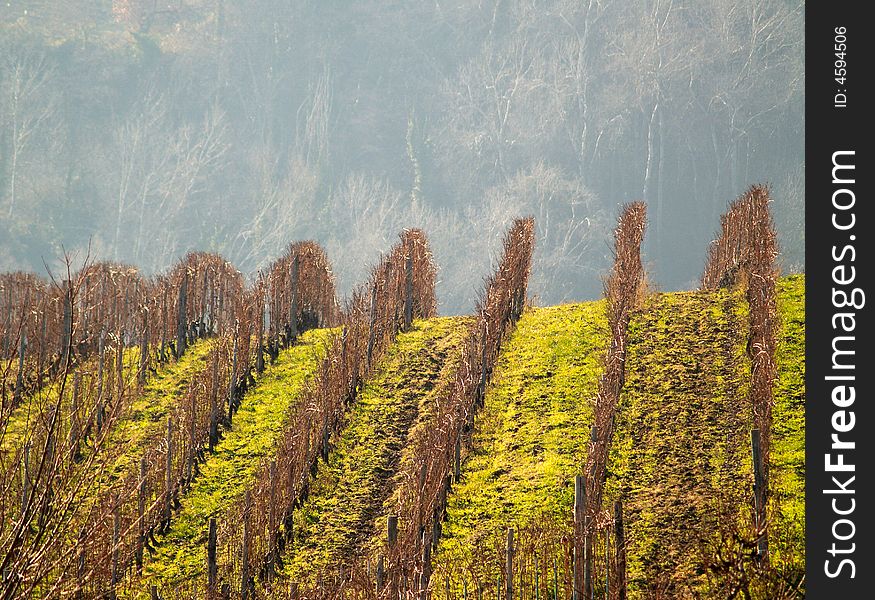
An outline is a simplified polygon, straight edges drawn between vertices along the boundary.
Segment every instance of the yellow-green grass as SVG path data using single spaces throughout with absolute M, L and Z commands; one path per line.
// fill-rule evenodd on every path
M 174 514 L 170 531 L 157 537 L 158 543 L 155 554 L 146 560 L 143 577 L 136 587 L 145 598 L 151 584 L 168 591 L 178 586 L 186 586 L 201 577 L 205 577 L 207 524 L 209 517 L 228 518 L 227 512 L 252 483 L 262 461 L 274 453 L 290 411 L 304 391 L 306 381 L 315 374 L 332 335 L 337 335 L 337 330 L 309 330 L 299 338 L 298 344 L 282 351 L 275 363 L 269 364 L 257 380 L 257 385 L 248 392 L 234 416 L 231 429 L 226 432 L 214 451 L 200 467 L 200 474 L 181 500 L 181 509 Z
M 504 560 L 500 549 L 507 528 L 530 529 L 561 528 L 568 521 L 573 500 L 573 481 L 585 458 L 602 357 L 608 336 L 604 302 L 593 302 L 527 310 L 500 354 L 486 397 L 485 408 L 477 415 L 473 451 L 464 463 L 461 481 L 449 496 L 448 517 L 434 562 L 436 595 L 443 598 L 447 578 L 453 594 L 461 593 L 464 579 L 472 595 L 478 583 L 491 594 Z
M 443 384 L 450 381 L 457 368 L 470 319 L 448 317 L 415 321 L 411 330 L 400 334 L 362 391 L 337 439 L 327 465 L 322 465 L 312 485 L 307 502 L 295 515 L 295 540 L 284 556 L 284 576 L 298 582 L 311 583 L 320 570 L 347 564 L 368 551 L 370 542 L 378 537 L 379 523 L 385 523 L 385 503 L 390 496 L 403 451 L 414 428 L 422 425 Z
M 111 478 L 117 477 L 138 463 L 140 458 L 166 427 L 166 419 L 176 404 L 185 397 L 191 382 L 202 372 L 209 368 L 208 360 L 210 352 L 215 346 L 215 341 L 209 339 L 198 341 L 188 347 L 180 359 L 159 370 L 148 379 L 142 392 L 131 400 L 111 433 L 107 447 L 124 449 L 118 454 L 110 472 L 106 474 Z
M 751 365 L 746 353 L 747 306 L 742 289 L 652 295 L 630 323 L 625 386 L 621 396 L 605 486 L 605 508 L 622 496 L 626 526 L 629 597 L 719 597 L 727 576 L 707 569 L 716 542 L 735 532 L 750 539 L 752 474 L 750 452 L 751 409 L 747 398 Z M 574 478 L 585 462 L 592 408 L 606 336 L 603 303 L 585 303 L 527 311 L 501 354 L 474 437 L 475 451 L 463 465 L 463 480 L 449 497 L 448 519 L 434 562 L 433 587 L 437 598 L 444 598 L 448 579 L 452 595 L 461 592 L 463 579 L 472 595 L 478 582 L 492 595 L 503 570 L 503 547 L 507 526 L 516 528 L 519 543 L 530 544 L 533 534 L 556 540 L 556 529 L 570 533 Z M 774 572 L 755 571 L 748 560 L 747 576 L 764 580 L 750 585 L 754 597 L 783 577 L 790 581 L 799 576 L 804 564 L 804 333 L 803 326 L 804 278 L 780 279 L 778 304 L 781 320 L 778 344 L 771 458 L 770 552 Z M 550 554 L 539 548 L 541 594 L 552 593 L 552 563 L 558 560 L 560 593 L 568 590 L 564 575 L 570 569 L 559 543 Z M 531 586 L 533 553 L 521 547 L 517 576 L 525 568 Z M 603 593 L 603 571 L 596 572 L 595 591 Z M 597 558 L 604 550 L 602 538 L 596 546 Z
M 149 375 L 143 391 L 133 390 L 133 398 L 124 406 L 111 439 L 111 445 L 126 443 L 141 436 L 143 427 L 148 425 L 149 421 L 158 419 L 165 414 L 177 395 L 183 391 L 211 348 L 212 341 L 197 341 L 180 360 L 159 365 L 157 371 Z M 10 417 L 2 442 L 2 450 L 15 450 L 35 427 L 43 425 L 49 407 L 57 404 L 61 384 L 56 381 L 26 398 L 14 411 Z M 123 378 L 127 388 L 136 387 L 139 368 L 139 347 L 125 348 L 123 359 Z M 61 406 L 61 427 L 65 436 L 70 423 L 65 418 L 69 413 L 73 387 L 73 374 L 66 379 Z M 97 359 L 90 358 L 76 368 L 84 375 L 83 379 L 93 382 L 97 376 Z M 105 373 L 107 394 L 115 396 L 115 371 L 108 367 Z
M 631 321 L 626 383 L 613 444 L 606 495 L 611 499 L 622 497 L 625 504 L 629 589 L 629 598 L 644 598 L 662 594 L 671 597 L 723 597 L 732 586 L 746 580 L 752 598 L 765 598 L 799 583 L 804 572 L 804 277 L 796 276 L 778 280 L 779 327 L 776 357 L 778 370 L 773 393 L 769 521 L 771 570 L 758 568 L 738 539 L 752 541 L 752 467 L 750 435 L 753 419 L 748 395 L 751 363 L 746 350 L 748 335 L 747 306 L 742 290 L 659 295 Z M 731 568 L 720 560 L 733 553 L 747 554 L 748 559 Z
M 630 322 L 626 375 L 609 462 L 606 499 L 623 499 L 626 529 L 629 592 L 631 598 L 659 596 L 682 597 L 698 594 L 713 598 L 712 584 L 704 565 L 708 557 L 708 544 L 728 524 L 735 523 L 743 507 L 750 468 L 749 431 L 752 419 L 747 393 L 750 367 L 745 354 L 747 304 L 740 289 L 728 291 L 661 294 L 651 297 Z
M 781 573 L 788 577 L 804 572 L 805 524 L 804 512 L 805 466 L 804 430 L 805 416 L 804 376 L 805 372 L 805 347 L 804 275 L 797 275 L 778 280 L 778 307 L 780 318 L 779 342 L 776 355 L 778 370 L 773 413 L 770 483 L 774 527 L 770 531 L 770 557 L 772 565 Z

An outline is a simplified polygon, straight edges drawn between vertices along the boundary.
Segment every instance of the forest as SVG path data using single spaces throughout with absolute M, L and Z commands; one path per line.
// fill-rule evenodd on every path
M 316 239 L 333 259 L 339 290 L 347 294 L 367 270 L 368 256 L 386 251 L 401 227 L 421 227 L 431 235 L 440 273 L 436 292 L 441 313 L 466 314 L 476 302 L 471 284 L 490 270 L 478 256 L 497 256 L 497 241 L 510 217 L 534 214 L 538 233 L 531 292 L 544 304 L 600 296 L 599 275 L 610 266 L 610 230 L 620 203 L 645 200 L 652 229 L 643 249 L 652 280 L 665 290 L 693 288 L 704 263 L 699 249 L 709 242 L 725 203 L 754 181 L 770 183 L 784 271 L 800 270 L 803 258 L 803 3 L 780 0 L 693 2 L 686 0 L 611 1 L 463 0 L 452 3 L 429 2 L 261 0 L 5 0 L 0 17 L 0 270 L 58 270 L 64 252 L 138 265 L 146 274 L 159 273 L 191 250 L 218 251 L 248 276 L 269 264 L 272 249 L 292 239 Z

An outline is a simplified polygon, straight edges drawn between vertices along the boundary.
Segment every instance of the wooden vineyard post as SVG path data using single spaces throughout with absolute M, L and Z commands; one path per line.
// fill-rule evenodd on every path
M 330 432 L 328 420 L 329 418 L 327 413 L 324 415 L 322 432 L 321 451 L 322 460 L 327 464 L 329 459 L 329 448 Z
M 46 339 L 47 333 L 47 319 L 45 310 L 41 310 L 40 329 L 40 340 L 37 363 L 37 389 L 41 390 L 43 382 L 43 375 L 47 345 Z
M 189 408 L 190 412 L 189 431 L 189 446 L 186 467 L 185 477 L 186 485 L 190 485 L 194 477 L 197 457 L 196 446 L 196 395 L 193 391 L 189 391 L 190 403 Z
M 421 495 L 424 491 L 424 487 L 427 475 L 427 470 L 428 466 L 426 462 L 423 462 L 421 466 L 419 477 L 419 484 L 418 488 Z M 418 524 L 419 530 L 424 534 L 423 511 L 423 507 L 421 502 L 417 503 L 418 509 Z
M 120 329 L 117 341 L 115 365 L 116 369 L 116 378 L 117 382 L 115 404 L 120 405 L 124 392 L 125 383 L 124 378 L 124 349 L 123 334 Z
M 309 414 L 306 419 L 306 425 L 304 429 L 305 435 L 305 469 L 310 468 L 310 464 L 312 460 L 311 454 L 312 450 L 311 434 L 312 424 Z M 306 472 L 305 474 L 305 483 L 306 481 Z
M 394 551 L 398 536 L 398 515 L 389 515 L 387 519 L 387 548 L 390 559 L 390 568 L 393 566 L 391 560 L 394 555 Z M 390 596 L 393 600 L 398 597 L 398 579 L 389 574 L 391 587 L 390 592 Z
M 768 553 L 768 546 L 766 516 L 767 486 L 765 479 L 765 473 L 762 455 L 761 437 L 759 429 L 751 429 L 751 441 L 754 477 L 754 522 L 757 539 L 757 560 L 766 562 Z
M 584 577 L 586 557 L 584 553 L 585 520 L 586 500 L 586 481 L 584 475 L 576 475 L 575 480 L 574 518 L 573 553 L 573 600 L 584 600 Z
M 141 573 L 143 562 L 143 553 L 145 542 L 145 526 L 144 519 L 147 488 L 147 482 L 146 478 L 147 472 L 147 464 L 145 456 L 141 458 L 139 470 L 138 503 L 138 542 L 135 557 L 137 572 Z
M 290 298 L 289 329 L 289 344 L 293 343 L 296 339 L 298 335 L 297 322 L 298 306 L 297 297 L 297 293 L 299 274 L 299 258 L 297 254 L 293 258 L 291 267 Z
M 623 518 L 622 504 L 620 500 L 617 500 L 614 505 L 614 525 L 616 566 L 615 564 L 617 593 L 617 600 L 626 600 L 627 591 L 626 578 L 626 559 L 625 536 Z
M 404 317 L 404 326 L 403 331 L 408 331 L 412 325 L 413 315 L 413 249 L 411 243 L 406 254 L 405 267 L 405 294 Z
M 371 299 L 369 325 L 369 337 L 367 349 L 367 367 L 370 368 L 372 361 L 373 350 L 375 345 L 376 333 L 377 286 L 377 281 L 375 280 L 372 288 Z
M 183 276 L 178 295 L 177 326 L 177 339 L 176 358 L 179 359 L 184 354 L 187 344 L 186 317 L 187 290 L 188 286 L 188 273 Z
M 149 359 L 149 329 L 148 310 L 144 307 L 143 314 L 143 331 L 140 346 L 140 364 L 138 377 L 139 385 L 143 386 L 145 385 Z
M 199 339 L 205 338 L 207 334 L 206 323 L 208 308 L 209 273 L 209 270 L 204 270 L 201 298 L 201 304 L 198 316 L 198 321 L 199 325 L 197 334 Z
M 382 555 L 378 557 L 376 568 L 376 592 L 378 596 L 382 590 L 385 582 L 385 577 L 384 556 Z
M 214 600 L 216 596 L 217 576 L 217 527 L 215 517 L 209 519 L 208 531 L 207 554 L 207 569 L 208 575 L 207 596 L 207 600 Z
M 164 513 L 164 517 L 165 527 L 169 526 L 171 517 L 172 495 L 172 466 L 173 446 L 172 442 L 173 428 L 173 424 L 172 417 L 168 417 L 167 424 L 166 444 L 167 448 L 166 459 Z
M 398 533 L 398 515 L 389 515 L 387 521 L 387 537 L 389 550 L 391 551 L 394 547 L 397 541 Z
M 514 554 L 515 550 L 514 543 L 514 533 L 513 528 L 508 528 L 506 542 L 506 591 L 505 596 L 506 600 L 513 600 L 514 589 L 513 580 L 513 574 Z
M 228 417 L 229 423 L 233 416 L 235 406 L 237 390 L 237 379 L 238 349 L 239 321 L 235 321 L 232 356 L 232 364 L 229 387 L 228 408 Z
M 488 349 L 487 338 L 487 327 L 485 321 L 484 322 L 481 335 L 482 344 L 481 355 L 481 376 L 477 391 L 477 402 L 482 408 L 485 404 L 485 393 L 487 374 L 487 353 Z
M 168 308 L 168 286 L 166 283 L 163 287 L 161 317 L 161 330 L 160 353 L 160 361 L 163 362 L 167 360 L 166 351 L 168 332 L 168 316 L 167 312 Z
M 249 555 L 250 533 L 251 494 L 248 489 L 245 494 L 243 522 L 243 541 L 241 561 L 242 565 L 241 586 L 241 596 L 242 600 L 247 600 L 249 589 Z
M 264 354 L 264 337 L 266 304 L 262 294 L 260 305 L 259 316 L 257 320 L 258 329 L 256 339 L 256 373 L 263 373 L 265 367 Z
M 13 395 L 13 406 L 17 406 L 21 402 L 23 393 L 24 369 L 25 354 L 27 345 L 26 336 L 23 330 L 22 330 L 19 341 L 18 358 L 18 368 L 15 387 Z
M 432 549 L 436 551 L 440 540 L 441 530 L 442 526 L 440 514 L 440 501 L 437 502 L 439 503 L 435 506 L 432 518 L 432 539 L 431 541 Z

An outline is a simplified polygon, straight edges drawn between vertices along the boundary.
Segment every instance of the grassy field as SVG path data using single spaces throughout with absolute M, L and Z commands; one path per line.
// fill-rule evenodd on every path
M 214 341 L 209 339 L 198 341 L 189 347 L 180 359 L 159 370 L 149 378 L 142 393 L 135 397 L 112 433 L 110 445 L 125 447 L 125 452 L 120 454 L 113 468 L 113 474 L 118 474 L 132 467 L 147 448 L 154 436 L 166 428 L 166 418 L 180 398 L 184 397 L 190 383 L 196 375 L 208 367 L 207 358 L 214 345 Z
M 156 585 L 163 590 L 172 589 L 202 575 L 205 569 L 207 522 L 210 517 L 222 518 L 224 511 L 241 497 L 247 485 L 251 483 L 262 460 L 271 455 L 274 450 L 286 416 L 303 390 L 305 382 L 315 373 L 333 330 L 310 330 L 301 336 L 297 344 L 281 352 L 276 362 L 267 366 L 263 374 L 257 378 L 257 385 L 247 393 L 233 419 L 232 428 L 225 433 L 215 450 L 200 467 L 200 474 L 181 500 L 182 507 L 174 515 L 170 530 L 158 538 L 157 550 L 146 563 L 140 589 L 147 590 L 149 585 Z
M 125 349 L 123 361 L 123 377 L 125 382 L 127 398 L 111 435 L 109 447 L 121 446 L 126 448 L 119 461 L 124 464 L 137 458 L 135 450 L 142 450 L 142 444 L 153 432 L 151 427 L 158 426 L 173 405 L 185 393 L 186 387 L 196 373 L 204 367 L 204 361 L 212 346 L 211 340 L 199 340 L 190 347 L 180 360 L 157 365 L 156 371 L 149 373 L 145 386 L 140 392 L 136 390 L 139 365 L 139 348 Z M 0 446 L 3 450 L 14 449 L 23 440 L 23 432 L 38 429 L 48 407 L 57 403 L 60 388 L 58 383 L 54 383 L 27 398 L 12 412 Z M 106 370 L 106 398 L 113 398 L 116 393 L 115 372 L 108 358 Z M 61 415 L 69 414 L 74 378 L 68 377 L 61 405 Z M 97 359 L 91 358 L 86 361 L 83 370 L 89 378 L 97 378 Z M 70 424 L 62 419 L 62 428 L 65 434 Z
M 632 597 L 682 597 L 709 592 L 708 574 L 703 566 L 711 539 L 726 520 L 733 522 L 745 502 L 746 473 L 750 473 L 749 448 L 750 409 L 746 404 L 748 363 L 744 353 L 746 318 L 744 297 L 736 292 L 719 291 L 715 293 L 697 292 L 653 296 L 631 322 L 626 381 L 611 454 L 606 498 L 623 498 L 628 540 L 628 581 Z
M 603 301 L 536 309 L 526 312 L 502 352 L 487 394 L 486 407 L 477 417 L 474 448 L 464 464 L 462 480 L 449 497 L 448 519 L 435 561 L 435 583 L 439 598 L 447 577 L 453 592 L 461 591 L 465 577 L 472 591 L 478 583 L 488 590 L 494 584 L 503 560 L 501 552 L 506 527 L 551 529 L 548 523 L 559 526 L 567 520 L 573 499 L 573 480 L 585 457 L 589 426 L 600 370 L 600 360 L 608 335 Z
M 630 598 L 720 596 L 737 577 L 762 577 L 748 562 L 737 571 L 719 564 L 719 552 L 750 539 L 751 506 L 750 409 L 746 398 L 750 364 L 745 352 L 747 314 L 741 290 L 658 294 L 651 296 L 630 323 L 626 383 L 621 399 L 606 481 L 606 506 L 616 498 L 624 499 Z M 560 594 L 569 590 L 562 573 L 569 568 L 568 545 L 560 533 L 570 531 L 573 497 L 572 479 L 584 462 L 601 357 L 607 335 L 602 303 L 583 303 L 527 311 L 503 351 L 474 438 L 475 449 L 463 466 L 463 480 L 450 497 L 448 522 L 435 559 L 434 591 L 438 599 L 480 586 L 490 594 L 502 579 L 504 539 L 507 527 L 515 527 L 520 545 L 517 577 L 533 585 L 536 555 L 542 594 L 552 589 L 553 565 L 557 566 Z M 803 277 L 782 278 L 779 287 L 779 372 L 775 387 L 771 544 L 773 576 L 787 590 L 797 583 L 804 567 L 804 385 Z M 751 591 L 760 597 L 774 592 L 752 583 Z M 602 594 L 605 584 L 597 579 L 595 589 Z M 597 562 L 606 549 L 595 547 Z
M 399 334 L 397 340 L 363 389 L 347 420 L 326 466 L 321 467 L 313 483 L 308 501 L 295 517 L 296 541 L 285 553 L 285 575 L 297 581 L 311 581 L 330 567 L 334 571 L 366 550 L 382 528 L 378 518 L 385 515 L 384 506 L 393 488 L 393 477 L 397 471 L 409 436 L 416 427 L 426 426 L 429 407 L 442 381 L 447 381 L 454 371 L 466 331 L 467 318 L 437 318 L 424 321 L 416 321 L 411 331 Z
M 770 568 L 757 568 L 751 558 L 751 472 L 746 303 L 742 290 L 652 294 L 633 316 L 629 329 L 626 372 L 605 484 L 605 507 L 622 498 L 625 517 L 630 598 L 728 597 L 738 581 L 744 581 L 753 598 L 767 598 L 798 585 L 804 566 L 804 277 L 781 278 L 779 285 L 780 323 L 771 469 Z M 529 594 L 537 578 L 541 597 L 549 598 L 555 585 L 563 598 L 570 592 L 570 542 L 574 478 L 585 461 L 598 381 L 608 336 L 604 301 L 528 309 L 504 345 L 463 463 L 462 478 L 449 495 L 448 518 L 433 563 L 432 591 L 435 598 L 460 597 L 465 589 L 474 599 L 478 586 L 490 598 L 502 581 L 506 528 L 514 528 L 517 539 L 516 581 Z M 393 512 L 399 473 L 417 428 L 437 426 L 431 417 L 434 398 L 455 373 L 469 322 L 465 317 L 416 321 L 411 331 L 400 334 L 345 417 L 326 464 L 321 462 L 306 502 L 294 515 L 295 536 L 282 555 L 281 587 L 289 580 L 312 583 L 321 577 L 333 577 L 361 557 L 375 555 L 383 541 L 386 515 Z M 141 595 L 154 583 L 160 590 L 183 589 L 204 577 L 206 524 L 210 515 L 222 519 L 272 451 L 289 409 L 315 370 L 329 331 L 309 332 L 258 379 L 213 455 L 209 456 L 145 569 L 135 588 Z M 162 407 L 183 391 L 185 375 L 207 352 L 199 347 L 151 382 L 132 410 L 135 420 L 118 431 L 135 444 L 139 429 L 161 424 Z M 596 546 L 596 593 L 604 593 L 603 563 L 614 541 L 599 537 Z M 743 557 L 737 561 L 722 561 L 729 555 Z

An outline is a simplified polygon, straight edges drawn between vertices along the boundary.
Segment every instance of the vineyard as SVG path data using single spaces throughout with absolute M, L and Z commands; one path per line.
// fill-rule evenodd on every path
M 513 221 L 471 316 L 438 318 L 435 285 L 438 273 L 425 231 L 406 229 L 346 299 L 338 299 L 329 256 L 314 242 L 296 242 L 250 281 L 217 254 L 191 253 L 166 273 L 147 278 L 127 264 L 91 263 L 46 280 L 26 272 L 0 275 L 2 406 L 0 410 L 0 590 L 3 598 L 326 598 L 387 599 L 804 598 L 804 276 L 779 277 L 768 188 L 755 186 L 728 207 L 697 291 L 660 293 L 649 288 L 641 256 L 647 211 L 643 202 L 623 206 L 614 235 L 614 267 L 604 278 L 604 300 L 548 307 L 531 307 L 526 292 L 536 242 L 533 218 Z

